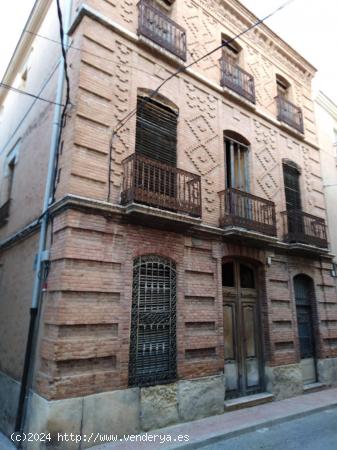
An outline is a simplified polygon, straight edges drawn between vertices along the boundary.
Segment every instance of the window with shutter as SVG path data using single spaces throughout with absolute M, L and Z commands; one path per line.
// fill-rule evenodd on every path
M 138 257 L 134 262 L 133 277 L 133 287 L 131 329 L 129 375 L 129 386 L 143 386 L 170 382 L 176 378 L 176 272 L 175 263 L 170 260 L 154 255 Z
M 147 97 L 138 97 L 137 110 L 136 133 L 136 153 L 140 154 L 147 157 L 165 164 L 176 166 L 177 160 L 177 153 L 176 149 L 177 145 L 177 113 L 170 108 L 163 104 Z
M 278 74 L 276 75 L 277 95 L 282 97 L 283 98 L 288 99 L 289 96 L 290 86 L 289 82 L 284 78 L 280 75 Z

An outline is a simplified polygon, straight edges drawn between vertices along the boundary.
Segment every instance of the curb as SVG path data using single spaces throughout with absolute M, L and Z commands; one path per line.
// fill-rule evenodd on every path
M 218 434 L 195 442 L 192 442 L 178 446 L 171 446 L 163 447 L 163 450 L 185 450 L 198 449 L 208 445 L 213 444 L 219 441 L 224 440 L 230 439 L 250 432 L 255 431 L 263 427 L 269 426 L 273 426 L 279 424 L 285 423 L 290 421 L 308 416 L 326 410 L 337 407 L 337 401 L 336 401 L 328 405 L 322 406 L 309 410 L 295 413 L 287 415 L 287 416 L 274 419 L 267 420 L 231 431 L 223 433 Z

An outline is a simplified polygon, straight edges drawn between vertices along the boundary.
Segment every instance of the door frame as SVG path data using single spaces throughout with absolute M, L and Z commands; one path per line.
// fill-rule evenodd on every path
M 256 298 L 256 316 L 257 324 L 255 336 L 258 358 L 259 382 L 259 391 L 264 392 L 266 388 L 265 365 L 266 358 L 265 343 L 265 331 L 264 322 L 262 314 L 262 304 L 266 296 L 265 287 L 265 272 L 262 262 L 253 259 L 237 256 L 224 256 L 221 261 L 221 265 L 231 262 L 234 264 L 234 271 L 238 272 L 241 263 L 253 269 L 257 295 Z M 236 348 L 236 352 L 238 352 L 237 336 L 241 331 L 236 329 L 234 333 L 234 339 Z M 222 300 L 222 309 L 226 302 L 223 293 L 222 279 L 221 278 Z M 238 291 L 240 282 L 238 278 L 234 287 Z M 250 394 L 247 392 L 241 395 L 240 394 L 235 398 L 239 398 Z M 239 321 L 242 333 L 243 329 L 242 320 L 240 316 Z M 238 373 L 238 384 L 242 376 Z M 240 352 L 239 350 L 239 358 L 242 360 Z M 240 385 L 238 388 L 238 394 L 241 388 Z M 223 329 L 223 340 L 225 334 Z M 226 367 L 224 357 L 224 368 Z M 224 317 L 224 308 L 222 310 Z M 242 312 L 239 313 L 242 317 Z
M 299 359 L 299 363 L 306 358 L 301 358 L 300 344 L 300 340 L 298 324 L 297 309 L 296 297 L 295 284 L 295 279 L 298 277 L 302 277 L 306 279 L 310 284 L 310 289 L 312 294 L 309 299 L 310 305 L 310 314 L 312 335 L 313 347 L 313 354 L 315 373 L 316 383 L 318 380 L 318 369 L 317 365 L 318 359 L 318 350 L 319 346 L 317 314 L 316 296 L 314 279 L 311 276 L 301 272 L 297 274 L 292 277 L 292 283 L 294 303 L 295 310 L 296 316 L 296 334 L 297 344 Z

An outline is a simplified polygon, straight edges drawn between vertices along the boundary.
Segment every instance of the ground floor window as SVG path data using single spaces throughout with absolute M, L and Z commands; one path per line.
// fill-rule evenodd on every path
M 176 269 L 174 261 L 155 255 L 140 256 L 134 261 L 133 276 L 130 352 L 129 375 L 129 385 L 134 386 L 143 386 L 173 381 L 176 377 Z

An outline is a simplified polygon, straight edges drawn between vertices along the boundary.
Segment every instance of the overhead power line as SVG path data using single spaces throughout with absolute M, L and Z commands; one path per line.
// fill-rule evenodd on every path
M 208 57 L 220 49 L 228 46 L 240 37 L 253 29 L 261 24 L 296 0 L 288 0 L 279 7 L 269 14 L 262 19 L 260 19 L 234 37 L 226 41 L 222 42 L 222 44 L 218 46 L 189 64 L 185 66 L 180 68 L 164 80 L 148 97 L 144 98 L 143 102 L 147 101 L 158 93 L 161 88 L 169 81 L 174 78 L 181 73 L 186 72 L 187 69 L 194 65 L 198 63 L 202 60 Z M 116 127 L 113 132 L 114 136 L 136 113 L 138 108 L 135 108 L 117 123 Z
M 35 95 L 26 91 L 19 89 L 9 85 L 2 82 L 0 82 L 0 87 L 2 87 L 6 89 L 11 90 L 20 94 L 22 94 L 33 98 L 37 100 L 40 100 L 54 105 L 63 106 L 63 107 L 66 105 L 58 103 L 51 100 L 46 99 L 37 95 Z
M 63 59 L 64 70 L 64 74 L 66 82 L 66 98 L 61 115 L 60 125 L 58 138 L 57 143 L 57 150 L 55 156 L 54 166 L 53 183 L 52 200 L 54 200 L 56 190 L 57 180 L 57 175 L 59 166 L 59 162 L 60 148 L 62 136 L 63 128 L 65 127 L 67 108 L 71 104 L 70 97 L 70 83 L 68 71 L 68 66 L 66 46 L 64 43 L 65 39 L 65 36 L 63 24 L 63 17 L 61 8 L 60 4 L 60 0 L 56 0 L 57 8 L 57 12 L 59 24 L 59 30 L 61 46 L 61 50 Z
M 116 65 L 121 65 L 121 63 L 116 59 L 107 58 L 85 49 L 70 44 L 65 46 L 68 50 L 70 49 L 78 51 L 92 56 L 99 59 L 112 63 Z M 28 30 L 25 30 L 25 32 L 40 38 L 44 39 L 53 43 L 59 46 L 61 43 L 60 41 Z M 154 74 L 141 68 L 141 67 L 133 65 L 122 63 L 123 67 L 127 67 L 135 69 L 138 71 L 145 73 L 151 76 L 154 76 Z
M 62 11 L 60 5 L 60 0 L 56 0 L 57 5 L 57 9 L 59 24 L 60 36 L 61 46 L 61 50 L 63 58 L 64 66 L 64 70 L 66 82 L 66 102 L 65 109 L 70 103 L 70 82 L 68 72 L 67 54 L 66 51 L 64 44 L 64 37 L 65 35 L 63 25 L 63 20 Z

